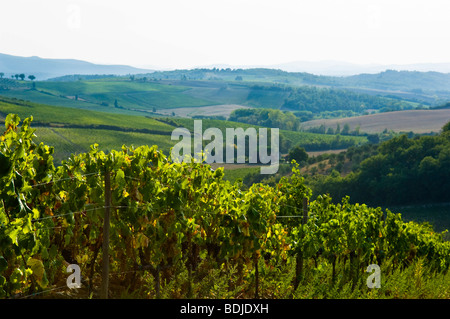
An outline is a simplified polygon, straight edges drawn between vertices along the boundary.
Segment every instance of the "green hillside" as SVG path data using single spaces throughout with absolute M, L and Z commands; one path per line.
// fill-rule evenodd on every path
M 98 143 L 101 149 L 108 150 L 115 148 L 120 148 L 123 144 L 139 146 L 144 144 L 157 145 L 167 153 L 171 145 L 170 135 L 175 126 L 142 116 L 135 116 L 85 110 L 81 111 L 75 108 L 59 107 L 0 97 L 0 117 L 3 121 L 7 114 L 12 113 L 18 114 L 22 119 L 33 115 L 33 126 L 37 129 L 36 133 L 38 142 L 43 142 L 56 148 L 55 158 L 58 162 L 72 153 L 86 152 L 91 144 Z
M 63 108 L 50 105 L 40 104 L 22 100 L 0 97 L 0 114 L 4 115 L 10 113 L 18 114 L 22 118 L 30 116 L 34 116 L 34 123 L 45 124 L 54 124 L 61 123 L 69 125 L 81 125 L 85 126 L 94 125 L 113 125 L 117 127 L 128 129 L 145 129 L 169 133 L 173 128 L 172 126 L 150 118 L 142 116 L 131 116 L 122 114 L 118 114 L 85 110 L 81 111 L 75 108 Z
M 172 118 L 168 119 L 129 115 L 86 110 L 81 111 L 75 108 L 53 106 L 4 97 L 0 97 L 0 116 L 3 121 L 7 114 L 13 113 L 19 115 L 22 119 L 33 115 L 33 127 L 37 128 L 37 141 L 43 142 L 56 148 L 55 160 L 59 161 L 72 153 L 86 152 L 91 144 L 98 143 L 100 148 L 104 150 L 119 149 L 123 144 L 139 146 L 144 144 L 157 146 L 168 154 L 171 147 L 178 142 L 171 140 L 171 133 L 177 127 L 184 127 L 193 132 L 194 128 L 194 120 L 186 118 Z M 363 144 L 368 141 L 366 137 L 348 136 L 340 136 L 280 130 L 280 147 L 282 153 L 287 153 L 290 147 L 301 145 L 309 150 L 340 148 Z M 258 126 L 235 122 L 219 120 L 204 119 L 202 122 L 204 130 L 210 127 L 220 128 L 224 132 L 227 127 L 234 128 L 241 127 L 245 129 L 250 127 L 258 128 Z
M 287 153 L 289 149 L 297 145 L 304 147 L 307 151 L 319 150 L 340 149 L 349 147 L 355 145 L 360 145 L 367 142 L 367 137 L 363 136 L 341 136 L 313 133 L 297 131 L 280 130 L 280 151 L 283 153 Z M 226 128 L 235 128 L 242 127 L 244 130 L 250 127 L 253 127 L 258 130 L 261 126 L 229 121 L 210 119 L 203 119 L 202 124 L 203 130 L 212 127 L 218 128 L 224 133 Z M 194 120 L 185 118 L 177 118 L 176 122 L 193 132 L 194 128 Z
M 34 83 L 34 88 L 32 83 L 21 83 L 21 85 L 10 88 L 9 83 L 0 90 L 1 95 L 23 99 L 46 104 L 79 108 L 119 113 L 138 114 L 153 112 L 154 109 L 159 109 L 183 107 L 196 107 L 217 104 L 213 101 L 197 98 L 184 93 L 190 88 L 168 84 L 164 85 L 156 83 L 131 81 L 124 78 L 108 78 L 85 81 L 61 82 L 54 82 L 46 81 Z
M 288 72 L 280 70 L 259 68 L 249 69 L 213 69 L 178 70 L 172 71 L 156 72 L 146 75 L 150 78 L 161 80 L 194 80 L 235 81 L 241 83 L 258 83 L 287 85 L 295 87 L 304 86 L 313 86 L 346 89 L 371 95 L 407 100 L 430 105 L 437 105 L 450 98 L 450 75 L 445 73 L 433 72 L 401 71 L 389 70 L 375 74 L 361 74 L 350 76 L 322 76 L 301 72 Z
M 358 93 L 345 88 L 337 79 L 272 70 L 256 69 L 257 70 L 223 71 L 211 70 L 207 71 L 185 70 L 125 77 L 112 76 L 68 81 L 66 76 L 59 81 L 16 81 L 9 79 L 0 79 L 0 95 L 18 98 L 51 105 L 71 107 L 115 113 L 138 115 L 156 115 L 160 112 L 182 108 L 192 108 L 205 106 L 238 105 L 250 107 L 279 109 L 302 113 L 298 117 L 305 118 L 305 112 L 309 112 L 308 119 L 349 115 L 361 115 L 367 112 L 374 112 L 410 109 L 420 106 L 418 102 L 405 100 L 395 97 L 377 96 L 376 94 Z

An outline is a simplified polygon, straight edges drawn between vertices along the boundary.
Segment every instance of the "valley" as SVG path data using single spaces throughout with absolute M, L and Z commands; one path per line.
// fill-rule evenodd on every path
M 0 269 L 0 298 L 12 307 L 2 313 L 36 314 L 48 298 L 54 308 L 58 299 L 101 300 L 107 310 L 124 309 L 119 299 L 135 300 L 133 307 L 175 318 L 197 313 L 213 317 L 258 315 L 267 318 L 287 318 L 300 309 L 306 315 L 308 303 L 314 312 L 355 313 L 352 300 L 386 300 L 396 305 L 399 299 L 450 299 L 450 18 L 450 2 L 442 1 L 244 1 L 82 1 L 2 1 L 0 24 Z M 32 299 L 34 307 L 22 307 L 11 299 Z M 368 309 L 395 314 L 370 302 Z M 410 303 L 404 308 L 401 301 L 397 310 L 415 310 Z
M 148 224 L 140 217 L 135 228 L 148 227 L 149 233 L 136 235 L 138 245 L 151 248 L 160 236 L 151 237 L 156 227 L 166 234 L 176 228 L 184 236 L 197 235 L 197 243 L 217 234 L 209 234 L 212 224 L 228 225 L 229 221 L 214 221 L 220 215 L 239 222 L 230 228 L 220 226 L 220 232 L 240 232 L 229 247 L 237 247 L 236 241 L 243 240 L 242 252 L 233 248 L 225 253 L 231 256 L 254 253 L 248 242 L 250 231 L 266 241 L 275 231 L 278 235 L 264 255 L 273 254 L 291 261 L 300 257 L 282 241 L 298 242 L 298 228 L 273 218 L 254 218 L 258 213 L 295 216 L 303 198 L 310 197 L 311 212 L 306 227 L 320 227 L 320 232 L 310 232 L 317 242 L 330 229 L 328 219 L 331 213 L 342 226 L 334 229 L 341 232 L 359 222 L 362 216 L 371 221 L 381 221 L 385 209 L 387 218 L 407 227 L 410 235 L 415 237 L 414 245 L 434 245 L 431 249 L 447 249 L 449 235 L 441 232 L 450 228 L 449 207 L 445 202 L 448 178 L 450 117 L 448 91 L 426 85 L 420 90 L 416 89 L 426 81 L 432 81 L 429 74 L 383 72 L 376 77 L 364 76 L 353 78 L 325 77 L 302 73 L 290 73 L 274 70 L 214 70 L 182 70 L 120 76 L 70 76 L 42 81 L 0 79 L 0 122 L 7 124 L 0 131 L 6 138 L 5 148 L 29 138 L 27 128 L 13 133 L 11 128 L 20 121 L 10 114 L 17 114 L 21 120 L 31 116 L 37 153 L 27 141 L 30 151 L 9 151 L 20 162 L 21 155 L 28 160 L 40 158 L 38 166 L 14 174 L 15 179 L 34 172 L 45 179 L 36 185 L 47 185 L 46 179 L 53 174 L 62 182 L 75 176 L 88 176 L 89 184 L 57 183 L 52 190 L 42 193 L 29 192 L 33 203 L 52 202 L 44 211 L 85 210 L 85 195 L 89 204 L 103 200 L 102 176 L 98 172 L 107 163 L 114 163 L 113 198 L 125 219 L 132 221 L 143 211 L 138 205 L 165 212 Z M 170 138 L 176 127 L 194 131 L 194 120 L 201 120 L 203 129 L 215 128 L 223 132 L 228 128 L 280 128 L 280 163 L 276 173 L 268 175 L 260 174 L 261 164 L 221 164 L 184 166 L 168 165 L 166 156 L 178 141 Z M 396 232 L 388 221 L 370 236 L 370 243 L 385 239 L 392 257 L 404 259 L 402 247 L 396 247 Z M 165 238 L 159 243 L 168 247 L 157 251 L 155 256 L 188 256 L 196 252 Z M 336 269 L 347 270 L 345 262 L 332 266 L 328 257 L 311 255 L 305 259 L 310 265 L 319 262 L 333 283 Z M 114 247 L 126 240 L 130 229 L 122 219 L 113 217 L 114 235 L 121 234 Z M 220 202 L 221 210 L 236 205 L 232 213 L 206 214 Z M 102 219 L 95 217 L 95 213 L 87 213 L 83 230 Z M 347 236 L 358 233 L 363 244 L 367 237 L 361 230 L 370 231 L 360 225 L 357 231 L 349 229 Z M 182 223 L 165 224 L 179 208 Z M 295 274 L 283 281 L 293 291 L 298 280 Z M 99 236 L 92 232 L 90 250 L 98 250 Z M 259 264 L 247 263 L 245 267 L 269 269 L 261 257 Z M 444 252 L 429 259 L 443 264 L 448 254 Z M 323 246 L 331 252 L 341 249 L 344 257 L 347 246 Z M 160 284 L 149 287 L 156 299 L 160 296 Z M 242 205 L 244 197 L 249 199 L 248 205 L 258 205 L 258 212 Z M 62 254 L 66 249 L 61 242 L 52 254 Z M 299 271 L 290 264 L 284 266 L 287 272 Z M 168 266 L 182 275 L 185 268 Z M 168 296 L 186 296 L 181 290 L 180 294 L 165 292 Z M 258 279 L 250 286 L 258 293 Z M 114 258 L 124 259 L 120 248 Z M 127 270 L 126 265 L 120 264 L 113 269 Z M 438 75 L 434 81 L 442 81 L 447 75 Z M 313 218 L 324 214 L 319 225 Z M 190 231 L 192 223 L 202 231 Z M 268 297 L 272 289 L 260 291 Z M 67 233 L 64 238 L 70 243 L 72 237 Z M 45 266 L 54 274 L 58 269 Z M 205 195 L 215 188 L 214 196 Z M 203 249 L 212 249 L 208 241 Z M 114 276 L 115 285 L 120 285 L 118 278 Z M 193 196 L 204 196 L 196 202 Z M 328 238 L 335 238 L 333 233 L 327 233 Z M 68 192 L 64 187 L 76 187 Z M 155 270 L 151 276 L 158 278 Z M 199 181 L 205 185 L 199 189 Z M 425 232 L 429 237 L 421 239 Z

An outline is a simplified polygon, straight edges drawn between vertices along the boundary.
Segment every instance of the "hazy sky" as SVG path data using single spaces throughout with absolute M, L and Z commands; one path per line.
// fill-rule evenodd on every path
M 186 68 L 220 63 L 234 65 L 268 65 L 294 61 L 338 60 L 359 63 L 402 64 L 424 62 L 450 62 L 450 0 L 388 0 L 384 1 L 346 0 L 220 0 L 50 0 L 0 0 L 0 53 L 27 56 L 35 55 L 48 58 L 75 58 L 98 63 L 177 68 Z

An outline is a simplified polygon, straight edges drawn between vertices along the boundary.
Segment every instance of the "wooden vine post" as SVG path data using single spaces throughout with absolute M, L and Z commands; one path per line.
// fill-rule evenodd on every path
M 296 257 L 296 273 L 294 285 L 294 290 L 296 290 L 300 282 L 303 272 L 303 251 L 299 250 Z M 301 223 L 303 225 L 307 223 L 308 215 L 308 198 L 304 197 L 303 200 L 302 204 L 302 208 L 303 214 Z
M 302 224 L 306 224 L 307 223 L 308 215 L 308 199 L 309 198 L 305 197 L 303 199 L 303 215 Z
M 102 281 L 100 295 L 102 299 L 108 299 L 109 279 L 109 244 L 110 222 L 111 196 L 110 172 L 107 169 L 105 172 L 105 207 L 104 220 L 103 231 L 102 254 L 103 254 L 102 261 Z

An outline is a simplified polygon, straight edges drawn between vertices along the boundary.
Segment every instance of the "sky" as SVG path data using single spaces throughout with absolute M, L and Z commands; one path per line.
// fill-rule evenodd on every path
M 170 68 L 190 68 L 219 64 L 235 66 L 273 65 L 295 61 L 320 61 L 325 60 L 344 61 L 359 64 L 385 64 L 440 63 L 450 62 L 450 1 L 444 0 L 275 0 L 119 0 L 1 0 L 0 5 L 0 53 L 24 56 L 37 56 L 45 58 L 73 58 L 103 64 L 123 64 L 141 67 Z

